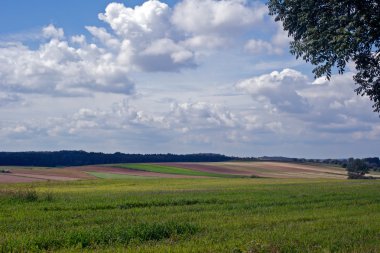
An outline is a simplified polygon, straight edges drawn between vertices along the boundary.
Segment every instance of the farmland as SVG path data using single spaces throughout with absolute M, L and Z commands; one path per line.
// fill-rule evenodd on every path
M 356 181 L 329 179 L 268 179 L 246 178 L 138 178 L 47 182 L 0 185 L 0 251 L 89 251 L 172 252 L 380 252 L 380 184 L 378 180 Z
M 0 167 L 0 169 L 7 169 L 10 173 L 0 173 L 0 183 L 13 182 L 51 181 L 68 181 L 88 179 L 105 178 L 96 173 L 102 173 L 115 174 L 107 176 L 106 178 L 118 178 L 116 177 L 125 178 L 127 174 L 130 176 L 149 177 L 172 178 L 189 178 L 193 177 L 197 178 L 208 177 L 236 178 L 247 177 L 276 178 L 313 178 L 342 179 L 346 179 L 346 172 L 343 168 L 326 165 L 315 165 L 291 163 L 271 162 L 217 162 L 213 163 L 153 163 L 139 164 L 133 163 L 125 164 L 97 165 L 57 168 L 21 167 Z
M 380 252 L 380 180 L 346 180 L 346 172 L 339 167 L 301 164 L 266 162 L 222 162 L 215 163 L 113 164 L 58 168 L 16 167 L 1 168 L 11 173 L 0 173 L 0 252 L 41 251 L 76 252 L 113 252 L 117 251 L 136 252 Z

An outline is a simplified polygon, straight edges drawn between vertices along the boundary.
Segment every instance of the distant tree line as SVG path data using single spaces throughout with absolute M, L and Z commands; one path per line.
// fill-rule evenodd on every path
M 8 166 L 12 165 L 17 166 L 41 166 L 52 167 L 75 166 L 101 164 L 126 163 L 137 163 L 160 162 L 215 162 L 228 161 L 236 158 L 218 154 L 205 153 L 197 154 L 186 154 L 182 155 L 176 154 L 126 154 L 118 152 L 111 154 L 100 153 L 96 152 L 74 151 L 55 151 L 51 152 L 0 152 L 0 165 L 4 166 Z
M 375 157 L 359 159 L 350 158 L 346 159 L 311 159 L 299 158 L 277 157 L 271 157 L 263 156 L 265 157 L 251 158 L 239 158 L 239 160 L 244 159 L 254 161 L 254 160 L 263 161 L 267 161 L 290 162 L 303 163 L 320 164 L 324 164 L 335 165 L 340 167 L 347 168 L 349 164 L 352 165 L 353 161 L 357 163 L 358 163 L 358 160 L 363 163 L 363 167 L 365 165 L 369 170 L 380 171 L 380 161 L 379 157 Z
M 139 163 L 162 162 L 206 162 L 241 161 L 266 161 L 289 162 L 303 163 L 328 164 L 339 166 L 345 168 L 350 164 L 351 167 L 353 158 L 345 159 L 311 159 L 299 158 L 277 157 L 236 157 L 210 153 L 188 154 L 128 154 L 117 152 L 112 154 L 108 154 L 99 152 L 71 151 L 55 151 L 49 152 L 31 151 L 29 152 L 0 152 L 0 166 L 41 166 L 52 167 L 75 166 L 101 164 L 126 163 Z M 380 171 L 380 161 L 378 157 L 372 157 L 374 158 L 355 159 L 355 164 L 358 163 L 356 160 L 362 161 L 369 170 L 375 170 Z
M 343 159 L 338 160 L 336 159 L 328 159 L 322 160 L 323 163 L 328 164 L 332 164 L 339 165 L 343 167 L 348 169 L 359 164 L 363 167 L 367 168 L 369 170 L 380 171 L 380 159 L 377 157 L 372 157 L 374 158 L 370 158 L 358 159 L 359 158 L 353 159 L 355 158 Z

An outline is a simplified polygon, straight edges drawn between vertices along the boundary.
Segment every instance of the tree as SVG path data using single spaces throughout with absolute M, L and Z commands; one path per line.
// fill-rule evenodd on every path
M 313 72 L 317 78 L 326 75 L 327 79 L 331 78 L 332 68 L 337 67 L 339 73 L 343 74 L 346 68 L 347 63 L 351 61 L 355 63 L 357 72 L 354 77 L 354 79 L 358 86 L 355 90 L 358 95 L 368 95 L 373 102 L 374 111 L 380 113 L 380 8 L 380 0 L 269 0 L 268 4 L 270 15 L 275 16 L 275 21 L 282 21 L 284 28 L 293 39 L 290 44 L 290 52 L 298 58 L 302 57 L 306 62 L 310 62 L 316 66 Z
M 349 158 L 346 169 L 348 173 L 348 177 L 351 178 L 362 178 L 365 174 L 369 172 L 369 168 L 368 166 L 363 160 L 359 159 Z

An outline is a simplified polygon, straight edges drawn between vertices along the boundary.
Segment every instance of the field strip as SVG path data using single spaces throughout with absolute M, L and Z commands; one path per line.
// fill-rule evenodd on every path
M 220 163 L 206 163 L 208 164 L 200 163 L 160 163 L 156 165 L 160 165 L 172 167 L 181 168 L 202 172 L 207 173 L 211 173 L 221 175 L 227 175 L 246 176 L 250 176 L 253 174 L 249 171 L 233 169 L 220 166 Z
M 150 176 L 144 176 L 138 175 L 124 174 L 112 173 L 94 172 L 85 172 L 87 173 L 98 178 L 105 179 L 143 179 L 156 178 L 158 177 Z
M 68 177 L 62 176 L 56 176 L 42 175 L 32 174 L 16 173 L 12 173 L 13 175 L 23 177 L 34 178 L 48 180 L 64 181 L 68 181 L 79 180 L 79 178 Z
M 295 177 L 299 178 L 303 175 L 315 175 L 315 177 L 334 178 L 346 178 L 346 173 L 343 169 L 337 168 L 330 168 L 307 165 L 290 163 L 266 162 L 222 162 L 217 164 L 221 167 L 232 169 L 236 169 L 240 170 L 247 171 L 255 175 L 267 177 L 272 177 L 275 175 L 286 173 L 294 173 Z M 205 163 L 208 165 L 211 163 Z M 311 176 L 307 176 L 308 178 Z
M 342 168 L 334 167 L 318 166 L 306 164 L 289 163 L 271 162 L 223 162 L 222 164 L 226 165 L 239 167 L 243 167 L 248 169 L 253 168 L 276 169 L 274 170 L 283 169 L 289 169 L 296 170 L 309 171 L 328 172 L 340 174 L 345 175 L 346 171 Z
M 129 169 L 160 173 L 173 174 L 186 176 L 207 177 L 239 177 L 239 175 L 227 174 L 223 174 L 213 173 L 185 168 L 178 167 L 161 164 L 126 164 L 114 165 L 116 166 Z
M 47 181 L 45 180 L 36 178 L 20 176 L 15 175 L 11 174 L 12 175 L 6 174 L 0 174 L 0 183 L 23 183 L 41 181 Z
M 88 166 L 72 167 L 68 167 L 68 169 L 85 172 L 90 172 L 109 173 L 120 174 L 136 176 L 152 177 L 167 178 L 192 178 L 196 176 L 179 175 L 177 174 L 171 174 L 155 172 L 143 170 L 131 169 L 125 167 L 121 167 L 121 166 L 116 164 L 116 165 L 109 166 L 111 165 L 103 165 L 99 166 L 95 165 Z

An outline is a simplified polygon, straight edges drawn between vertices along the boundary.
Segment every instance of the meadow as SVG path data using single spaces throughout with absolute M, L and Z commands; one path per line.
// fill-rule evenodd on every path
M 302 179 L 220 178 L 149 178 L 128 176 L 121 179 L 104 179 L 73 181 L 24 183 L 18 184 L 0 184 L 0 252 L 38 252 L 45 251 L 68 252 L 261 252 L 380 252 L 380 182 L 376 180 Z M 110 175 L 99 175 L 106 178 Z

